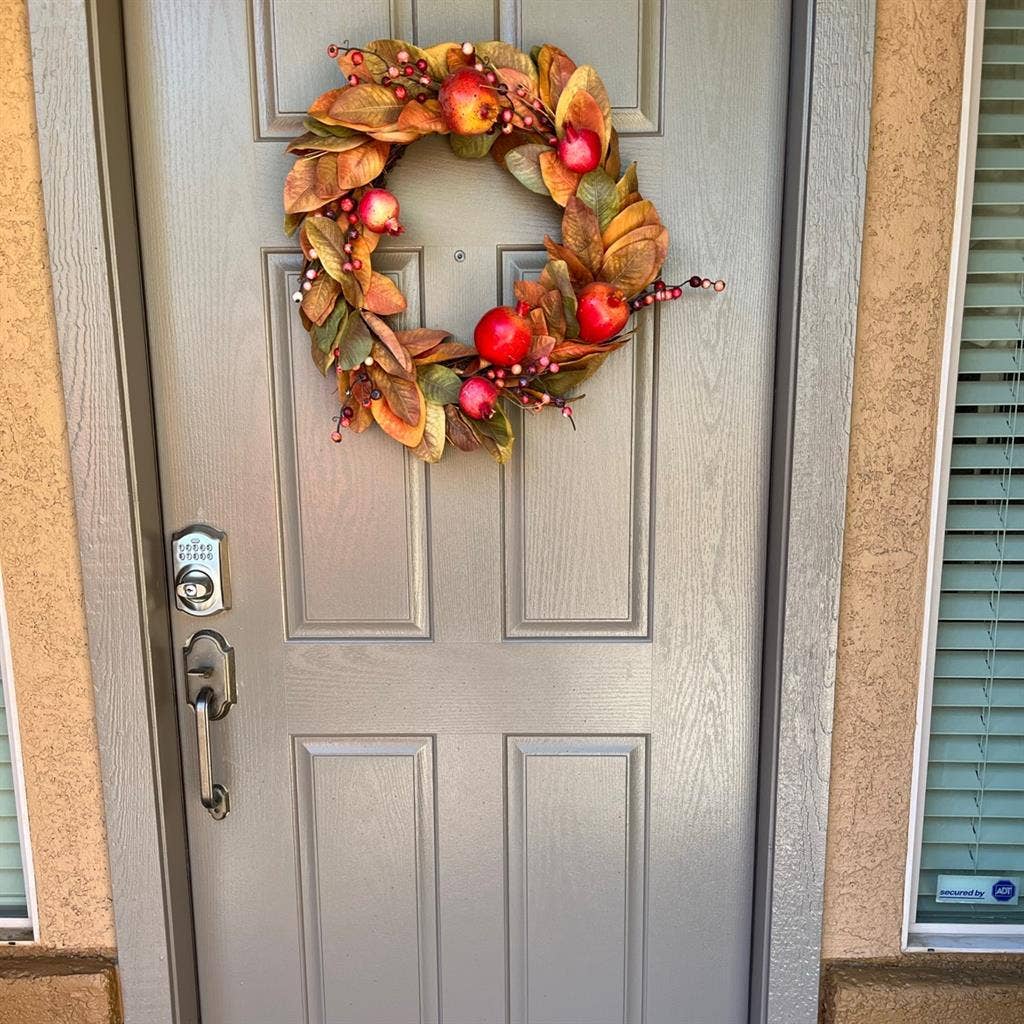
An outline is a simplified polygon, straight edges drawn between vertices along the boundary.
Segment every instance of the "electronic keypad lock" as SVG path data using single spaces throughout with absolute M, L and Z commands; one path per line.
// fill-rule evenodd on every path
M 175 533 L 172 538 L 172 567 L 175 604 L 178 609 L 194 616 L 208 616 L 230 607 L 225 534 L 207 526 L 195 525 Z

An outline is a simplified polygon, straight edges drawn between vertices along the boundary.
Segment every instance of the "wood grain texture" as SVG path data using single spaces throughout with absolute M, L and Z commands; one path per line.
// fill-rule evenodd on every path
M 291 638 L 351 639 L 372 638 L 424 639 L 430 635 L 430 581 L 428 572 L 426 466 L 375 429 L 360 438 L 346 434 L 346 448 L 339 456 L 324 460 L 325 437 L 334 427 L 340 404 L 334 372 L 309 386 L 309 336 L 297 319 L 290 297 L 298 285 L 301 260 L 291 252 L 265 251 L 266 329 L 273 373 L 275 446 L 281 530 L 282 566 L 287 635 Z M 389 321 L 396 329 L 423 326 L 420 253 L 392 249 L 374 259 L 374 269 L 395 281 L 407 299 L 409 309 Z M 373 538 L 374 543 L 349 545 L 339 559 L 336 542 L 341 534 Z M 339 570 L 348 584 L 338 587 Z
M 640 1024 L 643 1018 L 647 783 L 645 738 L 604 736 L 520 737 L 507 738 L 507 798 L 510 1023 L 586 1021 L 590 1024 Z
M 312 1024 L 372 1020 L 381 1024 L 437 1024 L 440 1018 L 438 994 L 437 873 L 433 743 L 429 737 L 296 737 L 295 745 L 296 844 L 300 855 L 306 975 L 306 1018 Z M 361 938 L 355 949 L 350 939 L 354 930 Z
M 648 404 L 606 413 L 622 431 L 603 430 L 601 407 L 617 399 L 598 390 L 586 415 L 593 446 L 551 460 L 537 477 L 555 502 L 557 477 L 584 463 L 566 519 L 608 521 L 620 568 L 610 589 L 598 587 L 596 566 L 583 566 L 557 597 L 579 618 L 587 589 L 622 602 L 631 538 L 651 516 L 636 497 L 602 505 L 602 473 L 620 499 L 635 485 L 638 443 L 628 429 L 645 420 L 658 438 L 652 603 L 645 615 L 652 642 L 593 642 L 589 636 L 503 642 L 501 470 L 483 457 L 451 457 L 426 470 L 432 625 L 431 643 L 289 638 L 283 594 L 279 469 L 273 457 L 275 397 L 304 379 L 268 356 L 265 252 L 281 249 L 279 188 L 290 160 L 275 147 L 253 144 L 247 69 L 223 61 L 248 31 L 246 4 L 155 0 L 126 7 L 136 163 L 165 515 L 169 526 L 200 520 L 226 531 L 231 544 L 233 605 L 216 623 L 236 649 L 239 703 L 213 730 L 215 770 L 232 795 L 231 816 L 214 824 L 195 798 L 195 740 L 181 719 L 199 971 L 205 1014 L 219 1024 L 303 1017 L 301 919 L 293 882 L 299 861 L 293 834 L 292 737 L 436 736 L 439 780 L 440 922 L 451 946 L 442 946 L 440 991 L 471 1020 L 500 1019 L 506 953 L 494 876 L 473 863 L 494 867 L 502 839 L 503 735 L 651 736 L 646 995 L 649 1022 L 672 1022 L 685 1003 L 698 1018 L 733 1022 L 747 1003 L 744 983 L 707 987 L 712 970 L 744 980 L 748 968 L 753 814 L 765 511 L 787 18 L 785 3 L 703 2 L 664 23 L 684 72 L 666 84 L 666 135 L 630 138 L 625 157 L 640 160 L 643 191 L 657 203 L 674 238 L 673 280 L 703 269 L 741 284 L 724 296 L 693 294 L 661 316 L 659 341 L 637 345 L 642 374 L 624 352 L 606 369 L 617 388 L 649 387 Z M 500 254 L 558 232 L 558 209 L 518 186 L 489 161 L 467 165 L 436 137 L 411 148 L 391 179 L 408 229 L 401 243 L 421 254 L 424 322 L 468 339 L 482 310 L 501 300 Z M 339 511 L 339 530 L 322 543 L 321 594 L 365 586 L 364 604 L 387 599 L 395 564 L 385 528 L 394 508 L 346 530 L 349 495 L 328 491 L 302 498 Z M 566 841 L 585 849 L 595 821 L 610 820 L 608 791 L 595 783 L 580 789 Z M 333 446 L 325 434 L 301 441 L 310 466 L 362 458 L 368 435 Z M 525 456 L 542 443 L 569 445 L 560 418 L 530 424 Z M 707 89 L 733 113 L 726 122 L 691 101 Z M 558 537 L 585 561 L 601 554 L 568 532 Z M 564 1009 L 572 992 L 557 988 L 557 964 L 548 976 L 550 998 Z M 357 784 L 340 780 L 340 805 L 365 799 Z M 586 862 L 565 865 L 574 887 L 586 888 Z M 175 613 L 172 631 L 181 645 L 195 624 Z M 208 241 L 212 223 L 230 244 L 230 259 Z M 334 873 L 328 902 L 342 906 L 345 880 Z M 599 63 L 619 60 L 614 39 L 603 39 Z M 568 554 L 537 548 L 566 574 Z M 530 601 L 550 615 L 550 596 L 537 589 Z M 738 74 L 758 52 L 764 74 Z M 307 366 L 304 388 L 317 388 L 316 370 Z M 526 506 L 543 537 L 541 508 Z M 217 967 L 228 955 L 237 967 L 229 976 Z M 600 614 L 634 615 L 607 602 Z M 347 488 L 374 490 L 356 474 Z M 382 454 L 370 470 L 387 475 Z
M 781 685 L 769 973 L 766 1019 L 770 1024 L 809 1024 L 817 1019 L 821 922 L 831 733 L 851 396 L 870 110 L 874 0 L 818 2 L 815 19 L 802 275 L 800 280 L 799 341 L 793 431 L 791 490 Z
M 57 325 L 70 440 L 92 676 L 95 694 L 123 1005 L 127 1024 L 156 1020 L 188 1019 L 188 1007 L 178 1003 L 189 974 L 173 977 L 176 951 L 164 899 L 163 814 L 173 821 L 173 810 L 158 805 L 161 768 L 154 758 L 152 674 L 145 657 L 145 608 L 139 597 L 141 536 L 133 500 L 138 484 L 131 461 L 122 397 L 126 308 L 113 306 L 109 211 L 105 205 L 103 131 L 92 102 L 96 70 L 90 50 L 90 7 L 86 3 L 32 0 L 30 12 L 40 150 Z M 101 168 L 99 173 L 84 173 L 82 168 Z
M 612 354 L 600 373 L 585 383 L 583 398 L 574 404 L 579 417 L 575 429 L 548 416 L 513 415 L 518 455 L 503 471 L 503 514 L 505 629 L 508 638 L 542 637 L 645 638 L 649 635 L 650 548 L 654 482 L 651 475 L 655 392 L 653 366 L 657 344 L 657 322 L 654 316 L 639 319 L 635 336 L 624 351 Z M 537 277 L 548 259 L 544 250 L 501 250 L 502 301 L 514 305 L 513 282 Z

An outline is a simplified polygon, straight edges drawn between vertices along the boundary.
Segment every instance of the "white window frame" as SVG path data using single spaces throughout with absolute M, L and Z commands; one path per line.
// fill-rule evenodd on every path
M 1024 924 L 983 924 L 917 923 L 916 919 L 931 718 L 932 698 L 953 426 L 973 196 L 986 0 L 968 0 L 958 170 L 940 390 L 930 518 L 930 538 L 915 745 L 901 947 L 906 952 L 946 951 L 1003 953 L 1024 951 Z
M 0 683 L 2 687 L 11 751 L 16 814 L 18 823 L 22 868 L 25 883 L 28 918 L 0 918 L 0 930 L 18 935 L 18 938 L 2 940 L 4 945 L 37 942 L 39 933 L 35 881 L 31 849 L 28 811 L 26 799 L 17 705 L 11 648 L 2 572 L 0 570 Z

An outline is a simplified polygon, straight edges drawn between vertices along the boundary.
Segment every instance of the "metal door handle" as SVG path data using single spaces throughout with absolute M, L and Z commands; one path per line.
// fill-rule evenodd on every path
M 215 820 L 221 820 L 229 814 L 230 804 L 227 788 L 213 780 L 210 728 L 211 722 L 220 720 L 227 715 L 236 699 L 234 676 L 234 650 L 218 632 L 211 630 L 201 630 L 190 638 L 184 650 L 184 660 L 187 701 L 194 711 L 199 772 L 200 801 Z
M 201 802 L 215 820 L 222 820 L 229 812 L 230 808 L 228 791 L 221 785 L 213 781 L 212 758 L 210 736 L 210 707 L 215 698 L 215 693 L 211 687 L 203 687 L 196 696 L 194 706 L 199 769 L 200 797 Z

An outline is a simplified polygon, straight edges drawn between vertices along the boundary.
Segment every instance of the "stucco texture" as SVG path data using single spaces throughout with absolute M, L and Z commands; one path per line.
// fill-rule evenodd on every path
M 108 964 L 84 962 L 71 971 L 59 963 L 39 964 L 40 971 L 5 968 L 0 963 L 0 1024 L 117 1024 L 121 1017 L 115 972 Z
M 918 964 L 913 966 L 885 964 L 832 967 L 828 973 L 822 997 L 822 1024 L 1018 1024 L 1024 1017 L 1024 973 L 1011 967 L 976 962 L 973 966 L 960 965 L 954 973 L 939 967 Z
M 112 954 L 114 941 L 97 750 L 64 407 L 53 314 L 41 192 L 26 10 L 21 0 L 0 4 L 0 32 L 5 58 L 0 64 L 0 117 L 3 127 L 0 168 L 0 563 L 6 595 L 37 893 L 40 931 L 36 951 Z M 0 956 L 31 952 L 24 947 L 0 947 Z M 64 1020 L 60 1017 L 21 1017 L 25 1020 Z
M 838 958 L 890 957 L 899 954 L 925 586 L 928 555 L 931 484 L 958 161 L 965 15 L 962 0 L 878 0 L 871 134 L 855 366 L 827 847 L 823 956 Z
M 899 955 L 914 735 L 928 554 L 932 472 L 955 196 L 966 16 L 962 0 L 879 0 L 854 384 L 833 747 L 828 818 L 823 949 L 824 957 L 877 957 Z

